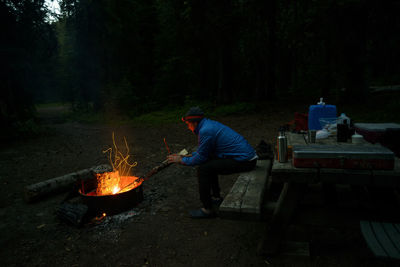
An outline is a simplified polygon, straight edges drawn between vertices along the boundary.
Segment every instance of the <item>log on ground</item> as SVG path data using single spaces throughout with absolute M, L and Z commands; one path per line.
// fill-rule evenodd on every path
M 88 211 L 88 207 L 87 206 L 83 204 L 76 203 L 62 202 L 58 207 L 56 211 L 56 215 L 60 220 L 73 225 L 77 227 L 81 226 Z
M 90 168 L 71 173 L 58 177 L 46 180 L 35 184 L 29 185 L 25 187 L 25 202 L 33 202 L 41 199 L 52 194 L 63 192 L 70 190 L 75 183 L 79 180 L 85 180 L 93 178 L 95 173 L 103 172 L 108 171 L 112 171 L 111 166 L 107 165 L 101 165 Z

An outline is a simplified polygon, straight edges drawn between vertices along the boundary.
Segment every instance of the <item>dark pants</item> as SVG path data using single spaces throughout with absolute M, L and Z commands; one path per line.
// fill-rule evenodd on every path
M 238 161 L 231 159 L 212 159 L 203 164 L 198 166 L 197 169 L 199 188 L 200 199 L 205 209 L 212 209 L 212 203 L 211 196 L 218 198 L 220 197 L 220 190 L 218 178 L 218 174 L 224 175 L 241 172 L 249 171 L 255 168 L 257 160 L 247 161 Z

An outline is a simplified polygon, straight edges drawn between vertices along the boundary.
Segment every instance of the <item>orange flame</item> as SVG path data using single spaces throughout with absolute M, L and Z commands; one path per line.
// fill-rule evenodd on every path
M 113 149 L 111 147 L 104 151 L 102 152 L 105 153 L 109 152 L 109 160 L 111 165 L 113 169 L 113 171 L 117 171 L 118 170 L 121 176 L 125 176 L 128 175 L 132 167 L 135 167 L 137 164 L 137 162 L 129 163 L 128 160 L 130 156 L 129 153 L 129 148 L 125 137 L 124 136 L 124 141 L 126 149 L 126 155 L 122 154 L 118 148 L 115 142 L 115 141 L 114 131 L 112 134 L 112 138 L 114 147 L 114 160 L 112 160 Z
M 126 149 L 125 155 L 119 150 L 116 144 L 115 140 L 114 131 L 112 137 L 114 149 L 111 147 L 102 152 L 105 153 L 109 153 L 109 160 L 113 170 L 112 172 L 108 172 L 97 174 L 97 184 L 96 195 L 107 195 L 121 193 L 129 190 L 140 185 L 141 181 L 136 177 L 130 176 L 131 169 L 137 165 L 137 162 L 129 163 L 129 149 L 125 136 L 124 141 Z M 135 180 L 138 180 L 136 183 Z

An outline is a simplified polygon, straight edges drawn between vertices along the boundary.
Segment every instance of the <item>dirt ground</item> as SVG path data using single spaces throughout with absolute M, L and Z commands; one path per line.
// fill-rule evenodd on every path
M 31 204 L 24 202 L 24 186 L 108 162 L 102 151 L 112 145 L 111 134 L 115 132 L 117 139 L 125 136 L 131 149 L 131 154 L 138 164 L 133 171 L 139 177 L 164 160 L 167 154 L 163 141 L 164 136 L 175 153 L 184 148 L 192 151 L 196 145 L 196 137 L 180 122 L 160 126 L 138 125 L 123 125 L 118 126 L 85 124 L 66 122 L 61 119 L 57 110 L 43 109 L 40 113 L 47 130 L 37 138 L 2 145 L 0 151 L 0 247 L 0 266 L 7 266 L 270 266 L 390 266 L 394 263 L 374 260 L 360 233 L 359 220 L 365 214 L 365 210 L 361 211 L 357 201 L 346 188 L 342 188 L 339 195 L 345 204 L 331 208 L 321 204 L 321 190 L 317 185 L 309 189 L 312 194 L 302 202 L 288 233 L 288 240 L 309 242 L 311 256 L 306 258 L 295 256 L 257 256 L 256 251 L 268 221 L 240 221 L 217 218 L 200 220 L 193 220 L 188 217 L 188 210 L 200 207 L 197 190 L 196 172 L 194 168 L 176 165 L 172 165 L 152 177 L 144 183 L 144 201 L 128 212 L 108 217 L 98 225 L 87 224 L 80 228 L 67 225 L 56 217 L 55 210 L 66 195 L 62 193 Z M 230 116 L 217 119 L 239 132 L 255 147 L 261 139 L 269 143 L 274 142 L 279 125 L 292 119 L 293 111 L 268 113 L 249 116 Z M 220 178 L 223 196 L 228 193 L 238 175 L 227 175 Z

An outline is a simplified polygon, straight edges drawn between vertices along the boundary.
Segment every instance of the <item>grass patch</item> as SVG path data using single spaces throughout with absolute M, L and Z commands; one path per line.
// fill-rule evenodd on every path
M 67 106 L 70 104 L 66 104 L 61 102 L 56 102 L 52 103 L 43 103 L 35 104 L 35 108 L 38 109 L 43 108 L 58 107 L 62 107 Z
M 82 123 L 89 123 L 87 124 L 96 123 L 103 123 L 107 122 L 103 113 L 99 112 L 89 111 L 87 112 L 71 112 L 67 114 L 65 114 L 65 119 L 68 121 L 74 121 Z
M 223 116 L 234 115 L 251 114 L 255 112 L 256 110 L 256 105 L 252 103 L 240 102 L 238 103 L 231 104 L 229 105 L 225 105 L 217 107 L 209 113 L 211 114 L 209 115 L 216 116 Z
M 179 122 L 186 112 L 193 106 L 199 106 L 205 113 L 206 117 L 232 116 L 241 115 L 247 115 L 255 113 L 257 110 L 256 104 L 252 103 L 242 102 L 226 105 L 214 106 L 208 102 L 197 102 L 189 101 L 185 104 L 180 106 L 174 105 L 169 105 L 157 110 L 134 116 L 120 112 L 105 112 L 99 111 L 97 112 L 92 109 L 87 109 L 85 110 L 81 109 L 63 114 L 63 118 L 68 121 L 76 121 L 82 123 L 102 123 L 118 125 L 133 123 L 142 123 L 154 125 L 168 123 L 172 123 Z M 56 107 L 58 103 L 54 103 L 48 104 L 41 105 L 41 107 Z
M 176 122 L 180 120 L 181 113 L 179 111 L 181 110 L 171 110 L 167 111 L 163 110 L 161 111 L 156 111 L 148 113 L 135 117 L 130 121 L 133 122 L 137 122 L 149 124 L 156 124 L 171 123 Z
M 235 115 L 247 114 L 255 112 L 256 108 L 255 104 L 247 103 L 235 103 L 237 104 L 219 106 L 214 108 L 207 103 L 192 103 L 189 105 L 187 104 L 181 107 L 171 106 L 166 107 L 161 110 L 151 112 L 132 118 L 131 122 L 138 122 L 151 124 L 155 124 L 172 123 L 180 121 L 182 117 L 188 111 L 191 106 L 199 106 L 205 112 L 205 116 L 208 117 L 222 116 Z

